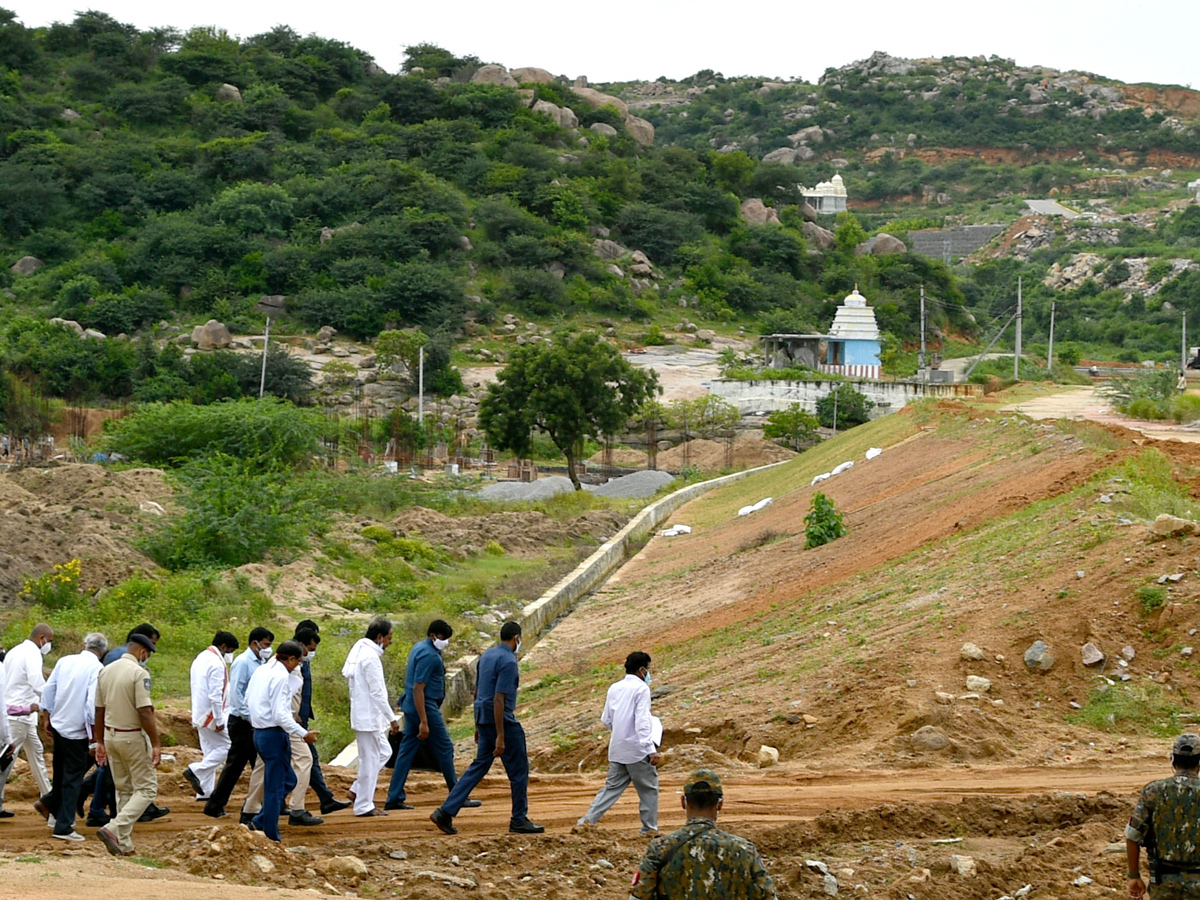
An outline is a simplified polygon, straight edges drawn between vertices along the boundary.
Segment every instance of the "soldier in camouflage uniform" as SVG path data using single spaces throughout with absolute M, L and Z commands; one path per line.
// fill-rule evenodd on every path
M 1146 893 L 1146 885 L 1140 874 L 1140 848 L 1145 847 L 1148 860 L 1152 900 L 1200 900 L 1200 761 L 1200 735 L 1185 733 L 1175 739 L 1172 750 L 1173 776 L 1152 782 L 1145 787 L 1125 832 L 1128 862 L 1129 893 L 1132 898 L 1140 898 Z
M 699 769 L 685 781 L 682 805 L 688 816 L 685 826 L 651 842 L 634 878 L 629 900 L 707 900 L 714 897 L 723 900 L 777 900 L 775 888 L 754 845 L 745 839 L 718 829 L 715 822 L 723 802 L 723 789 L 720 777 L 711 769 Z

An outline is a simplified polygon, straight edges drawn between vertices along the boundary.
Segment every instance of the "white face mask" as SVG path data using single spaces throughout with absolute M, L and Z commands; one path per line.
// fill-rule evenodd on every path
M 317 650 L 314 650 L 306 652 L 302 660 L 306 662 L 311 662 L 315 657 Z
M 227 665 L 231 665 L 234 661 L 234 654 L 231 652 L 227 652 L 222 655 L 223 662 Z
M 520 638 L 518 638 L 514 651 L 514 653 L 519 653 L 521 648 L 522 642 Z
M 40 647 L 40 652 L 42 656 L 47 656 L 51 652 L 52 646 L 52 642 L 48 642 Z
M 257 652 L 258 657 L 265 662 L 270 660 L 273 654 L 270 645 L 264 647 L 260 647 Z
M 440 652 L 445 650 L 448 646 L 450 642 L 448 639 L 435 638 L 432 643 L 436 650 Z

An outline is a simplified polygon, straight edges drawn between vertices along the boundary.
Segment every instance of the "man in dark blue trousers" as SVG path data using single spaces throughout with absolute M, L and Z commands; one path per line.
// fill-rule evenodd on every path
M 428 746 L 449 789 L 454 789 L 457 779 L 454 764 L 454 749 L 440 709 L 445 697 L 445 667 L 442 654 L 448 645 L 454 629 L 444 620 L 436 620 L 429 625 L 426 639 L 414 645 L 408 657 L 404 692 L 398 703 L 404 717 L 404 731 L 396 755 L 385 810 L 413 809 L 406 801 L 405 782 L 422 743 Z M 475 807 L 482 805 L 480 801 L 468 799 L 462 806 Z
M 488 772 L 496 758 L 501 759 L 510 782 L 512 797 L 512 810 L 509 832 L 523 834 L 543 833 L 545 828 L 528 820 L 528 795 L 529 769 L 524 730 L 515 717 L 516 696 L 519 683 L 519 669 L 516 656 L 521 640 L 521 625 L 510 621 L 502 625 L 499 645 L 486 651 L 479 660 L 474 708 L 477 748 L 476 757 L 440 807 L 431 814 L 431 820 L 445 835 L 458 833 L 452 819 L 466 803 L 471 792 Z
M 339 801 L 328 787 L 324 779 L 316 743 L 309 743 L 309 748 L 313 761 L 309 784 L 318 799 L 322 816 L 347 808 L 351 805 L 349 801 Z M 313 682 L 311 668 L 311 662 L 316 650 L 302 659 L 301 668 L 303 681 L 299 714 L 300 722 L 307 730 L 311 721 L 316 718 L 312 705 Z M 305 646 L 310 642 L 305 632 L 311 631 L 318 646 L 321 640 L 317 624 L 310 618 L 297 623 L 294 639 Z

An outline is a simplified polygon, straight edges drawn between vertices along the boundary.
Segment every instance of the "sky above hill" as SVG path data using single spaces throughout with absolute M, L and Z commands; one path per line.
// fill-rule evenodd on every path
M 343 41 L 370 53 L 387 71 L 398 71 L 405 46 L 429 41 L 453 52 L 512 67 L 535 66 L 572 77 L 584 74 L 593 82 L 682 78 L 708 68 L 729 76 L 744 75 L 815 80 L 829 67 L 839 67 L 881 50 L 906 58 L 985 55 L 1015 59 L 1018 64 L 1081 70 L 1124 81 L 1190 85 L 1199 70 L 1186 45 L 1170 35 L 1193 35 L 1200 24 L 1200 6 L 1193 0 L 1060 0 L 1053 2 L 1022 0 L 986 7 L 949 0 L 928 0 L 916 6 L 881 0 L 862 0 L 838 16 L 836 8 L 783 0 L 760 0 L 749 7 L 713 0 L 614 0 L 601 4 L 520 5 L 471 0 L 448 3 L 384 3 L 348 0 L 338 3 L 293 0 L 289 3 L 216 0 L 189 5 L 133 0 L 1 0 L 27 27 L 72 20 L 79 9 L 95 8 L 137 28 L 216 25 L 243 39 L 284 23 L 298 32 Z

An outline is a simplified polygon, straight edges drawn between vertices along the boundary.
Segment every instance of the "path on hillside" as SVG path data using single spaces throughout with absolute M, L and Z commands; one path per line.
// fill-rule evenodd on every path
M 1020 412 L 1036 420 L 1052 418 L 1085 419 L 1103 424 L 1118 425 L 1137 431 L 1148 437 L 1158 440 L 1174 440 L 1192 443 L 1200 443 L 1200 428 L 1197 424 L 1180 425 L 1170 421 L 1157 422 L 1130 418 L 1115 412 L 1099 386 L 1055 387 L 1052 393 L 1004 406 L 1000 410 Z

